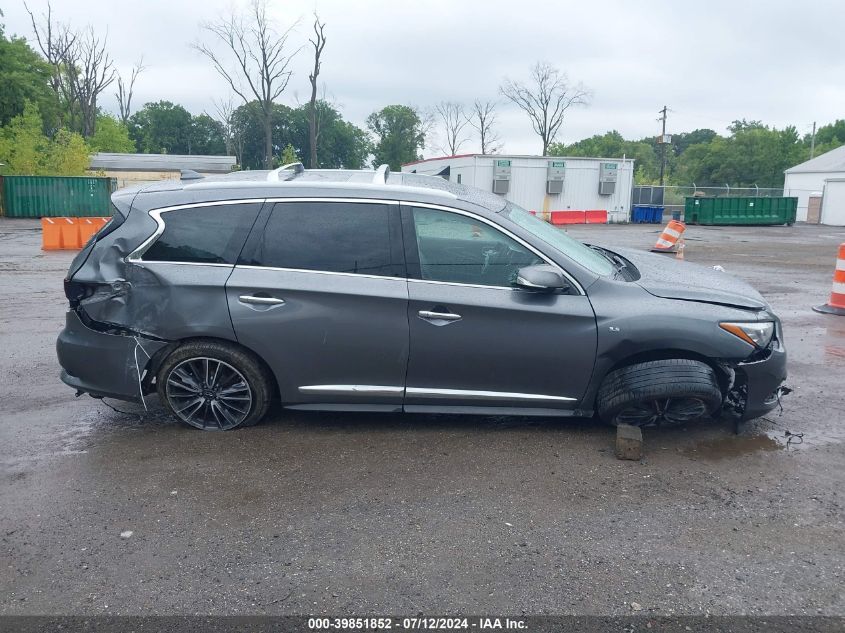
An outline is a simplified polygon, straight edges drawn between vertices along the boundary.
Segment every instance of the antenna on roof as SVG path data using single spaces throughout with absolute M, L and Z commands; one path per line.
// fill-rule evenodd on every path
M 372 182 L 375 184 L 382 184 L 387 183 L 388 178 L 390 174 L 389 164 L 381 164 L 376 170 Z
M 189 180 L 195 180 L 202 179 L 205 177 L 194 170 L 186 169 L 180 169 L 180 180 L 184 181 Z
M 280 180 L 279 176 L 282 171 L 292 170 L 291 174 L 287 176 L 284 180 L 289 180 L 304 172 L 304 165 L 300 162 L 295 162 L 293 163 L 285 164 L 274 170 L 269 171 L 267 175 L 267 181 L 271 182 L 275 182 Z

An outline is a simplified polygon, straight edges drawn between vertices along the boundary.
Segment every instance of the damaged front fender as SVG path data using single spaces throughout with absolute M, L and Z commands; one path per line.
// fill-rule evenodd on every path
M 85 325 L 75 310 L 69 310 L 66 315 L 66 324 L 57 341 L 57 354 L 62 367 L 61 380 L 80 392 L 84 392 L 96 397 L 109 397 L 123 400 L 142 401 L 146 385 L 145 374 L 150 367 L 150 361 L 157 353 L 168 345 L 167 341 L 152 339 L 124 332 L 119 334 L 98 331 Z

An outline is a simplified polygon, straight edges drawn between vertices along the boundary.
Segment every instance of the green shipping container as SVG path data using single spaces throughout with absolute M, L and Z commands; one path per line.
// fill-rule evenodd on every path
M 684 221 L 689 224 L 714 225 L 791 225 L 796 221 L 797 197 L 720 197 L 702 198 L 686 197 L 685 202 Z
M 116 189 L 116 180 L 100 177 L 6 176 L 2 176 L 2 189 L 3 215 L 18 218 L 112 216 L 110 194 Z

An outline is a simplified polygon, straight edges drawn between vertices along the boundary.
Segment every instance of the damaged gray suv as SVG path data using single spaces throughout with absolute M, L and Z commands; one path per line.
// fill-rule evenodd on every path
M 181 179 L 115 192 L 112 219 L 73 260 L 64 285 L 71 306 L 57 344 L 62 380 L 80 394 L 145 402 L 154 392 L 175 417 L 198 429 L 227 429 L 259 423 L 274 400 L 289 409 L 335 411 L 387 411 L 599 417 L 613 424 L 678 424 L 726 412 L 741 420 L 760 416 L 777 405 L 786 375 L 786 356 L 780 323 L 762 297 L 748 285 L 724 273 L 644 252 L 587 246 L 500 197 L 435 177 L 390 173 L 385 166 L 373 171 L 304 170 L 298 163 L 274 171 L 234 173 L 218 179 L 185 172 Z

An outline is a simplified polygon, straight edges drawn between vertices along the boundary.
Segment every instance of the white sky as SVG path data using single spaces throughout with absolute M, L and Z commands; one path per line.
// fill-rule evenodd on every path
M 794 124 L 801 134 L 809 132 L 814 119 L 821 124 L 845 117 L 845 1 L 751 1 L 667 2 L 492 0 L 270 0 L 271 11 L 281 27 L 302 18 L 290 42 L 296 47 L 307 43 L 315 7 L 326 24 L 327 41 L 321 78 L 329 96 L 349 120 L 363 127 L 368 113 L 390 103 L 409 103 L 426 109 L 443 100 L 471 103 L 474 98 L 500 98 L 497 129 L 508 153 L 538 153 L 541 147 L 525 115 L 497 95 L 503 78 L 525 79 L 534 61 L 547 60 L 594 91 L 591 107 L 570 110 L 558 140 L 569 142 L 617 128 L 627 139 L 659 133 L 658 110 L 666 103 L 670 108 L 669 133 L 708 127 L 722 133 L 733 118 L 759 119 L 777 127 Z M 189 43 L 206 37 L 199 24 L 244 3 L 240 0 L 53 0 L 54 14 L 78 28 L 90 24 L 101 34 L 108 33 L 109 49 L 119 70 L 126 73 L 141 54 L 147 68 L 137 82 L 134 109 L 149 101 L 164 99 L 179 103 L 194 113 L 213 112 L 212 99 L 228 96 L 227 86 Z M 291 104 L 308 99 L 310 51 L 304 47 L 293 63 L 295 74 L 280 102 Z M 6 34 L 33 36 L 22 0 L 3 0 Z M 46 0 L 29 0 L 29 7 L 40 13 L 46 6 Z M 116 112 L 111 89 L 101 105 Z M 478 151 L 474 139 L 460 151 Z M 426 157 L 439 153 L 429 146 Z

